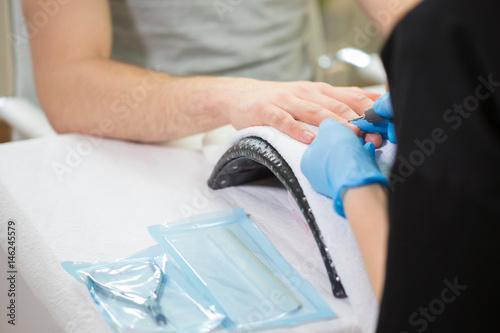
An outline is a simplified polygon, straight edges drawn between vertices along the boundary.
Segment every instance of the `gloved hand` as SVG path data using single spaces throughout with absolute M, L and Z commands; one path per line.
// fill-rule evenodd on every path
M 369 142 L 363 145 L 363 141 L 344 125 L 332 119 L 326 119 L 321 123 L 318 134 L 305 152 L 301 162 L 301 170 L 308 179 L 315 190 L 319 193 L 332 198 L 335 211 L 340 215 L 345 217 L 342 200 L 342 193 L 344 189 L 351 187 L 374 183 L 388 184 L 387 180 L 380 171 L 375 161 L 374 155 L 375 149 L 373 143 Z
M 391 101 L 390 96 L 390 92 L 389 92 L 376 99 L 373 105 L 373 110 L 379 115 L 389 120 L 374 123 L 370 123 L 364 120 L 359 120 L 352 123 L 358 126 L 362 131 L 369 132 L 377 132 L 381 134 L 383 138 L 388 139 L 391 143 L 396 143 L 396 139 L 395 134 L 394 125 L 392 121 L 393 117 L 393 110 Z

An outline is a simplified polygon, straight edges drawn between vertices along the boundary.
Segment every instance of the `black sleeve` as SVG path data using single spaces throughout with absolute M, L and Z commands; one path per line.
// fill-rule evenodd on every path
M 394 111 L 398 149 L 390 180 L 389 208 L 390 224 L 386 280 L 377 332 L 500 332 L 500 190 L 500 0 L 426 0 L 409 13 L 397 26 L 384 48 L 382 56 L 388 75 Z

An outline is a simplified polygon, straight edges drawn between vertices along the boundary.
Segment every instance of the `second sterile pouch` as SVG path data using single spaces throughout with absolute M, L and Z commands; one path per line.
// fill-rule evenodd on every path
M 222 323 L 228 330 L 239 329 L 250 330 L 264 327 L 297 323 L 309 320 L 332 317 L 334 313 L 314 289 L 280 254 L 270 242 L 248 218 L 242 208 L 229 211 L 207 214 L 176 222 L 171 225 L 157 225 L 149 227 L 149 232 L 174 260 L 193 285 L 216 305 L 217 311 L 223 311 L 228 318 Z
M 92 263 L 70 262 L 62 262 L 64 269 L 76 278 L 82 280 L 86 285 L 98 308 L 112 329 L 116 332 L 177 332 L 186 333 L 209 332 L 221 324 L 225 317 L 222 313 L 218 313 L 213 305 L 190 285 L 168 259 L 160 247 L 156 246 L 148 249 L 132 257 L 109 262 Z

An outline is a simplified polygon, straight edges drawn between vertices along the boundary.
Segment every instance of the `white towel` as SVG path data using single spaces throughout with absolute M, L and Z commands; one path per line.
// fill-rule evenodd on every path
M 212 169 L 201 153 L 168 147 L 162 147 L 110 140 L 98 140 L 79 135 L 62 135 L 0 145 L 0 246 L 6 249 L 5 229 L 9 218 L 17 223 L 18 240 L 17 267 L 24 279 L 64 331 L 74 333 L 93 333 L 110 332 L 82 284 L 67 274 L 60 265 L 60 261 L 104 261 L 126 256 L 155 244 L 147 231 L 147 226 L 177 220 L 187 215 L 243 207 L 250 216 L 283 255 L 316 289 L 338 315 L 335 319 L 299 325 L 291 328 L 276 329 L 271 332 L 312 333 L 359 332 L 359 325 L 355 319 L 349 301 L 334 299 L 317 246 L 293 200 L 289 199 L 286 190 L 272 179 L 254 184 L 214 191 L 208 188 L 206 183 Z M 78 149 L 87 153 L 76 167 L 60 181 L 53 169 L 56 163 L 66 163 L 67 155 Z M 291 151 L 297 149 L 296 142 L 288 141 Z M 331 205 L 325 198 L 324 211 Z M 256 128 L 237 134 L 254 133 Z M 288 148 L 279 150 L 285 157 Z M 34 318 L 35 314 L 30 314 L 27 318 Z M 281 134 L 274 133 L 276 140 Z
M 364 332 L 374 332 L 378 315 L 378 304 L 369 282 L 362 258 L 348 222 L 333 211 L 332 200 L 315 192 L 301 171 L 300 166 L 302 157 L 307 146 L 270 127 L 263 127 L 254 127 L 239 131 L 232 135 L 219 149 L 217 153 L 210 157 L 210 163 L 214 163 L 235 143 L 243 138 L 255 136 L 262 138 L 268 142 L 278 151 L 291 167 L 301 186 L 312 210 L 318 226 L 321 231 L 325 244 L 329 248 L 332 259 L 348 296 L 348 299 L 357 322 Z M 377 161 L 382 171 L 387 175 L 390 170 L 395 151 L 395 145 L 385 142 L 382 148 L 378 149 L 376 153 Z M 313 131 L 317 133 L 317 127 L 309 126 Z M 278 238 L 277 242 L 282 241 Z

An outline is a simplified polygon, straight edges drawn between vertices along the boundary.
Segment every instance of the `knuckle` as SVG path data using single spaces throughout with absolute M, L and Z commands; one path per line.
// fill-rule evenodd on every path
M 297 121 L 293 120 L 288 124 L 286 124 L 286 129 L 288 133 L 296 133 L 300 132 L 301 128 L 301 126 Z
M 334 88 L 332 86 L 327 83 L 323 82 L 316 82 L 315 85 L 317 89 L 321 91 L 325 91 L 329 89 Z
M 324 111 L 324 109 L 321 105 L 315 104 L 308 104 L 307 109 L 308 113 L 315 115 L 319 114 Z
M 280 109 L 276 108 L 273 104 L 267 104 L 260 110 L 262 111 L 258 114 L 264 119 L 269 119 L 273 120 L 276 118 L 277 114 L 279 114 L 281 113 Z
M 356 102 L 362 105 L 371 104 L 374 102 L 365 95 L 361 94 L 355 94 L 354 98 Z
M 341 103 L 338 103 L 333 109 L 334 113 L 338 115 L 341 115 L 349 113 L 351 110 L 352 109 L 345 104 Z
M 247 109 L 249 110 L 253 110 L 254 113 L 258 115 L 260 115 L 265 114 L 268 108 L 268 103 L 264 101 L 256 101 Z
M 289 100 L 292 96 L 292 94 L 288 91 L 277 91 L 274 96 L 277 100 L 281 101 L 285 101 Z
M 287 121 L 289 122 L 291 119 L 289 118 L 292 118 L 289 114 L 283 111 L 281 112 L 273 112 L 272 116 L 270 118 L 272 126 L 273 125 L 276 127 L 281 127 L 286 125 Z
M 294 87 L 295 92 L 304 94 L 308 94 L 312 92 L 312 90 L 308 83 L 309 82 L 297 82 Z

